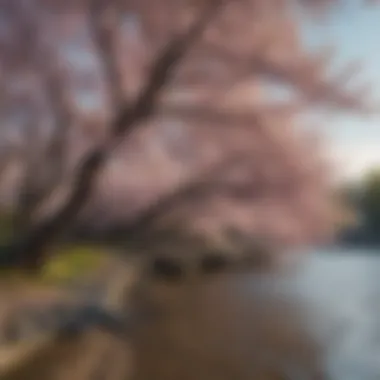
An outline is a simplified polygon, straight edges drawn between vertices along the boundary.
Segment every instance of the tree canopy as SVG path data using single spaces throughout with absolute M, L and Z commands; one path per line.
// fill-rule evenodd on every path
M 140 233 L 147 242 L 152 231 L 165 226 L 178 226 L 193 233 L 217 240 L 230 228 L 269 240 L 283 247 L 318 240 L 331 232 L 330 188 L 327 165 L 323 159 L 323 150 L 316 138 L 299 129 L 300 115 L 318 107 L 334 111 L 367 112 L 371 109 L 361 89 L 353 89 L 346 84 L 356 71 L 350 63 L 333 78 L 329 70 L 333 57 L 330 51 L 312 55 L 301 40 L 297 8 L 305 18 L 317 11 L 330 12 L 330 1 L 304 0 L 230 0 L 140 0 L 24 1 L 0 0 L 1 97 L 2 181 L 10 196 L 5 202 L 14 212 L 15 241 L 10 255 L 18 265 L 39 266 L 49 245 L 64 231 L 81 223 L 98 232 L 119 226 L 127 238 Z

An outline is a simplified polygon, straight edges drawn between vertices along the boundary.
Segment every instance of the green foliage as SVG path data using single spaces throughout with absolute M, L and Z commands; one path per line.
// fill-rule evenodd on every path
M 345 199 L 353 208 L 358 216 L 358 221 L 357 225 L 343 231 L 342 238 L 344 242 L 359 244 L 380 244 L 380 168 L 374 168 L 363 175 L 362 179 L 358 182 L 347 187 L 344 192 Z
M 13 224 L 12 222 L 13 218 L 12 214 L 8 213 L 9 212 L 0 211 L 0 242 L 10 241 L 9 240 L 13 234 Z
M 75 245 L 73 246 L 61 247 L 53 254 L 51 258 L 42 269 L 40 276 L 41 276 L 41 280 L 51 282 L 66 282 L 90 274 L 100 268 L 107 261 L 107 253 L 105 249 L 89 245 Z
M 370 228 L 374 232 L 380 232 L 380 169 L 378 168 L 368 173 L 365 178 L 363 182 L 363 191 L 361 199 L 361 207 L 364 217 L 365 217 L 366 227 Z
M 105 261 L 107 257 L 107 251 L 105 248 L 87 243 L 79 243 L 71 245 L 60 246 L 52 252 L 51 258 L 42 269 L 41 273 L 36 277 L 32 278 L 17 270 L 1 270 L 0 275 L 1 279 L 7 281 L 18 281 L 38 282 L 59 283 L 71 280 L 89 274 L 100 267 Z M 2 211 L 0 214 L 0 243 L 9 242 L 13 235 L 13 231 L 12 214 Z
M 25 282 L 29 284 L 42 284 L 59 285 L 89 275 L 99 269 L 105 264 L 108 257 L 106 249 L 88 245 L 75 245 L 57 248 L 40 272 L 36 275 L 32 276 L 21 271 L 17 270 L 0 270 L 0 276 L 1 280 L 9 283 L 20 282 Z

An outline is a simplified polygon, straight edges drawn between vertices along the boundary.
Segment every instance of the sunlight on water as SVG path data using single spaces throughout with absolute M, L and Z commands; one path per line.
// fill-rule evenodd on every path
M 290 281 L 290 286 L 295 294 L 302 298 L 308 309 L 312 326 L 319 337 L 325 343 L 327 356 L 326 363 L 333 380 L 373 380 L 380 379 L 380 255 L 370 251 L 346 251 L 334 249 L 330 251 L 314 252 L 306 258 Z

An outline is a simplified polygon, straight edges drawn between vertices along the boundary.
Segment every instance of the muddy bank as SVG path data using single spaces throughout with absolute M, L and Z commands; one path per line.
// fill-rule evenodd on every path
M 99 331 L 89 331 L 79 337 L 56 340 L 23 362 L 3 379 L 16 380 L 30 379 L 87 380 L 93 379 L 122 380 L 176 380 L 180 379 L 199 380 L 255 379 L 260 380 L 285 379 L 298 373 L 316 379 L 320 377 L 322 351 L 308 334 L 295 305 L 270 282 L 260 275 L 234 273 L 230 275 L 214 275 L 204 279 L 193 277 L 181 283 L 165 283 L 160 280 L 148 282 L 127 296 L 128 310 L 137 309 L 145 316 L 134 328 L 129 335 L 122 339 Z

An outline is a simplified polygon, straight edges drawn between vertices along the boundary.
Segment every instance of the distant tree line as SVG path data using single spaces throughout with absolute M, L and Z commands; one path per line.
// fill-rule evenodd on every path
M 347 205 L 355 211 L 356 217 L 356 223 L 346 228 L 344 228 L 340 235 L 340 240 L 345 243 L 372 245 L 376 245 L 380 243 L 380 168 L 374 168 L 365 174 L 361 180 L 346 186 L 342 189 L 341 193 Z

